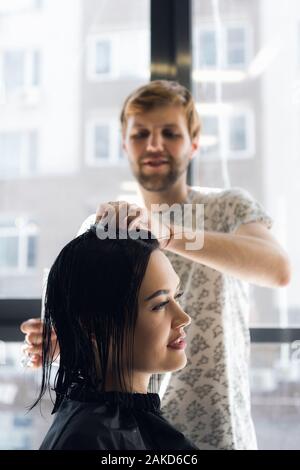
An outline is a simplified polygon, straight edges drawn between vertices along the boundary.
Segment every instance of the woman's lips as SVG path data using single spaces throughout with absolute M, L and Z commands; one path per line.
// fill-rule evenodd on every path
M 174 342 L 168 345 L 169 348 L 180 350 L 185 349 L 186 345 L 187 345 L 186 342 L 187 341 L 181 340 L 178 342 Z

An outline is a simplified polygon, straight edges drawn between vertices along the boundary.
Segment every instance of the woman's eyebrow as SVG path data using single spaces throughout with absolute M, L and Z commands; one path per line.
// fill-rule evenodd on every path
M 171 290 L 161 289 L 163 290 L 158 290 L 153 293 L 149 296 L 144 299 L 144 301 L 148 301 L 160 295 L 164 295 L 169 293 L 170 291 Z M 176 288 L 176 292 L 177 291 L 180 285 L 180 280 Z
M 167 290 L 160 290 L 156 291 L 149 296 L 144 299 L 146 301 L 153 299 L 153 298 L 158 296 L 161 295 L 167 294 L 171 291 Z

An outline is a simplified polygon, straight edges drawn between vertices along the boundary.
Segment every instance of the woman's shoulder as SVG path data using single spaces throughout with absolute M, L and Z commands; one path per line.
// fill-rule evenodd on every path
M 55 415 L 54 420 L 42 444 L 41 449 L 74 450 L 103 450 L 107 448 L 103 445 L 110 433 L 109 420 L 105 419 L 107 412 L 107 407 L 104 406 L 100 407 L 93 403 L 85 403 L 79 402 L 69 399 L 64 399 Z

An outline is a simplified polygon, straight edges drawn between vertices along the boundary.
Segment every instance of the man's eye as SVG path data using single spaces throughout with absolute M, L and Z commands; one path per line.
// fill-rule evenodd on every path
M 165 130 L 163 133 L 164 136 L 168 138 L 175 138 L 180 137 L 180 135 L 173 132 L 169 130 Z
M 139 139 L 146 138 L 148 137 L 148 133 L 146 132 L 139 132 L 141 133 L 134 134 L 132 137 L 135 139 Z

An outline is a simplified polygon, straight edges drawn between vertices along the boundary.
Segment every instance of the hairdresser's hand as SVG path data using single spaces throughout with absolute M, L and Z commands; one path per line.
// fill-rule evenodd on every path
M 30 319 L 22 323 L 20 327 L 21 331 L 25 334 L 24 344 L 22 348 L 23 354 L 30 357 L 29 366 L 33 368 L 39 368 L 42 364 L 42 342 L 43 338 L 42 335 L 43 328 L 43 324 L 40 318 L 33 318 L 35 319 Z M 52 330 L 51 337 L 51 343 L 54 350 L 55 348 L 55 353 L 54 358 L 57 358 L 59 354 L 59 347 L 57 342 L 57 338 L 54 330 Z
M 130 230 L 142 229 L 143 230 L 149 230 L 158 240 L 162 249 L 166 248 L 173 234 L 171 225 L 166 223 L 157 213 L 152 213 L 145 208 L 123 201 L 119 201 L 115 202 L 109 202 L 101 204 L 100 205 L 97 210 L 95 223 L 101 222 L 104 225 L 114 222 L 117 227 Z

